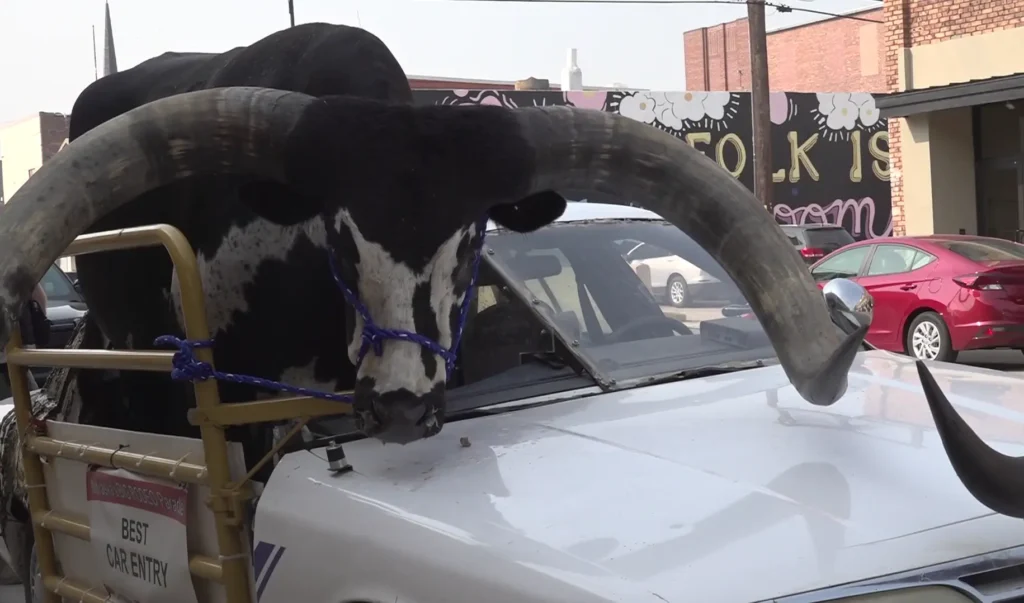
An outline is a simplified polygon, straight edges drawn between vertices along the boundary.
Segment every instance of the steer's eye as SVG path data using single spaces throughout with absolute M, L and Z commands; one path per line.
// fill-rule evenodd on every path
M 357 286 L 358 272 L 355 262 L 350 257 L 339 257 L 335 256 L 335 266 L 336 264 L 340 276 L 345 282 L 350 284 L 349 286 L 353 287 Z
M 460 257 L 458 268 L 455 273 L 455 284 L 458 291 L 463 292 L 470 284 L 471 279 L 473 275 L 474 266 L 477 262 L 475 250 L 470 249 L 464 256 Z

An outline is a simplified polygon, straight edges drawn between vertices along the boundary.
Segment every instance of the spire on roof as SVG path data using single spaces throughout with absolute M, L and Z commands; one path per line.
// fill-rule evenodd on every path
M 105 2 L 104 46 L 103 51 L 103 64 L 102 75 L 105 76 L 118 72 L 117 66 L 110 13 L 109 2 Z

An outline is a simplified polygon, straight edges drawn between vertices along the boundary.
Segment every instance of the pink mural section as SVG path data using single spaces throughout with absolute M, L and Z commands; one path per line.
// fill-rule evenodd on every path
M 879 115 L 874 95 L 863 93 L 780 93 L 770 95 L 770 115 L 772 126 L 774 205 L 770 209 L 778 222 L 789 224 L 827 223 L 844 226 L 859 240 L 892 235 L 887 123 Z M 692 91 L 662 92 L 623 90 L 558 92 L 544 91 L 444 90 L 415 90 L 414 95 L 417 104 L 490 105 L 512 108 L 530 106 L 566 105 L 621 114 L 677 136 L 718 163 L 747 186 L 752 188 L 750 95 L 746 93 Z

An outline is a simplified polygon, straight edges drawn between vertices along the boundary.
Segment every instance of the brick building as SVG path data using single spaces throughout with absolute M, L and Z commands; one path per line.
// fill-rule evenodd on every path
M 1024 239 L 1024 51 L 1024 0 L 887 0 L 885 4 L 885 74 L 888 96 L 878 101 L 880 113 L 888 118 L 894 234 L 954 233 L 959 231 L 1019 240 Z
M 3 163 L 0 169 L 0 191 L 6 191 L 8 196 L 14 193 L 44 162 L 57 153 L 68 136 L 68 116 L 58 113 L 40 112 L 16 121 L 0 125 L 0 159 Z
M 769 31 L 767 39 L 770 79 L 770 85 L 773 90 L 797 92 L 855 91 L 864 92 L 886 92 L 887 86 L 884 71 L 885 59 L 883 9 L 860 11 L 808 24 Z M 745 18 L 726 23 L 684 32 L 684 51 L 687 90 L 709 90 L 750 91 L 750 73 L 748 24 Z
M 52 157 L 61 149 L 68 137 L 68 116 L 60 113 L 40 112 L 18 120 L 0 125 L 0 202 L 4 202 L 19 189 L 41 165 Z M 65 270 L 73 269 L 73 258 L 61 258 L 60 263 Z

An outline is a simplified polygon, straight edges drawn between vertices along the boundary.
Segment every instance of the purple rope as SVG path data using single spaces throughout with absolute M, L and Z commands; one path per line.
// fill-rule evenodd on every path
M 458 347 L 460 343 L 477 283 L 487 222 L 486 216 L 476 223 L 480 237 L 474 251 L 472 273 L 470 282 L 461 304 L 459 317 L 451 348 L 447 349 L 435 341 L 420 334 L 402 330 L 379 327 L 373 321 L 367 309 L 341 278 L 335 262 L 333 249 L 329 249 L 328 258 L 333 277 L 345 299 L 363 319 L 362 341 L 356 365 L 361 364 L 366 354 L 371 350 L 379 357 L 383 352 L 383 342 L 388 339 L 400 340 L 415 343 L 442 357 L 445 362 L 447 379 L 451 378 L 455 367 Z M 347 402 L 352 401 L 352 396 L 307 389 L 257 377 L 217 371 L 208 363 L 197 360 L 194 349 L 213 347 L 213 340 L 196 341 L 184 340 L 171 335 L 163 335 L 154 340 L 154 345 L 178 348 L 173 356 L 171 378 L 180 381 L 204 381 L 212 379 L 316 398 Z
M 168 334 L 157 338 L 153 344 L 160 346 L 176 347 L 179 349 L 173 354 L 171 378 L 180 381 L 205 381 L 209 379 L 259 387 L 274 391 L 291 393 L 300 396 L 305 396 L 342 402 L 352 402 L 352 395 L 323 392 L 295 386 L 257 377 L 217 371 L 208 363 L 198 360 L 193 353 L 195 349 L 212 347 L 213 340 L 194 341 L 184 340 Z

